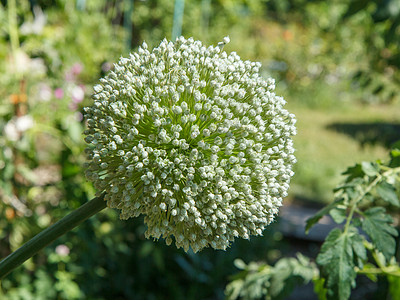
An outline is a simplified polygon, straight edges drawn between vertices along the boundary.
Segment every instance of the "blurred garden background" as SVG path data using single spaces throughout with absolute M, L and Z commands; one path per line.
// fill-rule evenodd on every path
M 83 174 L 84 151 L 85 146 L 82 135 L 84 128 L 83 107 L 91 104 L 92 87 L 113 65 L 119 58 L 134 50 L 145 40 L 150 47 L 157 45 L 163 38 L 172 39 L 182 34 L 215 45 L 227 35 L 232 42 L 224 48 L 227 52 L 236 51 L 242 58 L 262 62 L 264 76 L 276 78 L 277 93 L 287 99 L 287 109 L 298 117 L 298 134 L 295 138 L 296 154 L 298 161 L 286 206 L 321 207 L 333 198 L 332 190 L 341 180 L 341 172 L 357 162 L 385 159 L 391 145 L 400 138 L 400 70 L 400 2 L 396 0 L 353 1 L 263 0 L 27 0 L 0 0 L 0 260 L 36 234 L 94 196 L 94 190 Z M 281 232 L 280 219 L 266 230 L 263 237 L 253 238 L 249 241 L 237 240 L 228 251 L 203 250 L 199 255 L 165 246 L 165 242 L 145 240 L 143 221 L 139 218 L 120 222 L 117 211 L 106 209 L 57 241 L 24 264 L 1 282 L 0 299 L 223 299 L 225 286 L 237 270 L 232 262 L 239 257 L 245 262 L 262 260 L 272 263 L 282 256 L 304 251 L 312 255 L 318 248 L 318 243 L 295 243 Z M 377 290 L 369 290 L 370 295 L 376 295 Z M 366 299 L 364 294 L 360 292 L 358 298 Z

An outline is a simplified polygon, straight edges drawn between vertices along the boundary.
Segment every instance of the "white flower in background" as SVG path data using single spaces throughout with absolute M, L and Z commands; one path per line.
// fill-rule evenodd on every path
M 40 83 L 38 89 L 39 87 L 38 94 L 38 100 L 43 102 L 47 102 L 50 101 L 53 95 L 53 92 L 51 88 L 48 84 L 44 83 Z
M 55 249 L 56 253 L 61 256 L 68 256 L 70 252 L 70 249 L 65 244 L 62 244 L 58 245 Z
M 11 121 L 9 121 L 4 127 L 4 133 L 8 140 L 12 141 L 16 141 L 18 140 L 20 136 L 15 124 L 15 122 Z
M 83 101 L 85 94 L 83 87 L 78 85 L 74 85 L 71 89 L 70 94 L 71 92 L 71 96 L 73 103 L 79 103 Z
M 16 127 L 18 131 L 22 133 L 33 127 L 34 123 L 32 116 L 28 115 L 23 115 L 25 116 L 17 117 L 15 120 Z
M 43 58 L 30 58 L 22 49 L 17 49 L 14 54 L 9 56 L 7 60 L 6 66 L 6 70 L 8 73 L 25 74 L 29 74 L 30 78 L 36 77 L 40 77 L 46 73 L 47 69 L 44 62 Z
M 261 235 L 266 226 L 273 221 L 287 193 L 295 161 L 292 138 L 296 132 L 294 115 L 283 108 L 285 100 L 274 93 L 275 84 L 273 79 L 266 80 L 259 75 L 260 63 L 244 61 L 234 52 L 228 54 L 222 51 L 222 46 L 229 42 L 229 37 L 215 47 L 206 47 L 201 42 L 181 37 L 173 43 L 165 40 L 156 48 L 150 51 L 145 44 L 127 58 L 122 58 L 112 71 L 95 86 L 94 106 L 86 108 L 88 129 L 86 135 L 88 161 L 85 175 L 95 184 L 99 194 L 105 191 L 108 206 L 121 210 L 121 219 L 144 215 L 144 220 L 148 227 L 146 237 L 165 238 L 167 244 L 171 244 L 174 238 L 177 247 L 183 247 L 186 252 L 190 247 L 196 252 L 207 246 L 217 249 L 226 249 L 236 236 L 247 239 L 252 235 Z
M 33 8 L 34 17 L 34 21 L 26 21 L 21 25 L 20 30 L 21 34 L 25 35 L 34 34 L 38 35 L 42 33 L 45 26 L 47 22 L 47 18 L 40 7 L 41 6 L 35 5 Z
M 21 136 L 24 132 L 33 127 L 34 123 L 34 122 L 33 118 L 29 115 L 25 115 L 20 117 L 16 117 L 10 120 L 4 127 L 4 133 L 8 140 L 13 141 L 18 141 Z

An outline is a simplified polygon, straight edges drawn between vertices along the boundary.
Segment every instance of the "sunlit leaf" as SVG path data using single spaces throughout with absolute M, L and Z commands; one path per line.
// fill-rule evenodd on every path
M 339 199 L 326 206 L 320 210 L 312 217 L 306 220 L 306 226 L 305 230 L 307 234 L 313 225 L 314 226 L 322 217 L 326 215 L 334 208 L 343 203 L 343 199 Z
M 268 294 L 274 299 L 284 299 L 285 296 L 289 295 L 292 290 L 298 285 L 306 284 L 312 280 L 314 275 L 315 265 L 311 263 L 309 259 L 302 255 L 298 253 L 297 258 L 283 258 L 278 261 L 273 268 L 270 282 L 270 286 L 268 289 Z
M 376 190 L 380 197 L 385 201 L 395 206 L 400 206 L 399 200 L 394 187 L 390 184 L 386 182 L 382 182 L 379 186 L 377 186 Z
M 343 223 L 346 219 L 346 209 L 342 207 L 341 208 L 335 207 L 329 213 L 333 220 L 338 224 L 339 224 Z
M 386 213 L 384 207 L 372 207 L 363 213 L 362 228 L 368 235 L 378 250 L 382 252 L 385 257 L 387 261 L 394 255 L 396 247 L 395 246 L 395 241 L 394 237 L 398 235 L 397 231 L 391 224 L 393 221 L 392 217 Z
M 357 229 L 350 226 L 346 232 L 338 228 L 332 230 L 326 239 L 317 258 L 317 262 L 321 267 L 322 275 L 325 279 L 325 287 L 327 290 L 327 299 L 332 299 L 347 300 L 350 296 L 352 286 L 354 286 L 356 275 L 355 268 L 355 260 L 361 260 L 366 259 L 366 252 L 362 245 L 362 240 L 359 236 Z
M 362 170 L 366 175 L 371 176 L 369 177 L 375 176 L 379 173 L 379 169 L 377 168 L 376 164 L 375 164 L 371 162 L 362 162 L 361 165 Z
M 354 178 L 361 177 L 364 175 L 364 171 L 362 169 L 361 164 L 357 164 L 352 167 L 349 167 L 346 171 L 341 174 L 344 175 L 348 175 L 346 182 L 349 182 L 353 180 Z

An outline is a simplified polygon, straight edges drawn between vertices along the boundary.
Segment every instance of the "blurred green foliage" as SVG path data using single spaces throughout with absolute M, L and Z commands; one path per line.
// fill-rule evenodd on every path
M 82 107 L 90 103 L 93 84 L 112 67 L 112 62 L 145 40 L 152 47 L 165 37 L 170 38 L 173 21 L 174 1 L 135 0 L 132 18 L 132 43 L 127 49 L 124 25 L 126 1 L 85 0 L 81 1 L 16 0 L 15 15 L 9 9 L 11 1 L 2 0 L 0 6 L 0 149 L 0 258 L 4 257 L 46 227 L 90 199 L 94 193 L 93 187 L 84 178 L 82 168 L 84 156 Z M 225 50 L 237 51 L 243 58 L 262 61 L 266 75 L 272 75 L 278 79 L 279 92 L 309 107 L 326 108 L 359 100 L 366 102 L 395 102 L 398 96 L 394 92 L 399 80 L 399 53 L 398 42 L 399 10 L 397 1 L 370 1 L 242 0 L 186 0 L 182 33 L 213 45 L 229 34 L 232 41 Z M 223 298 L 224 285 L 232 272 L 234 259 L 273 261 L 286 249 L 281 236 L 272 225 L 261 238 L 237 242 L 226 252 L 208 250 L 196 255 L 144 239 L 143 220 L 119 221 L 116 211 L 106 210 L 62 238 L 33 258 L 2 281 L 0 299 L 188 299 Z M 314 183 L 309 183 L 304 189 L 312 189 Z

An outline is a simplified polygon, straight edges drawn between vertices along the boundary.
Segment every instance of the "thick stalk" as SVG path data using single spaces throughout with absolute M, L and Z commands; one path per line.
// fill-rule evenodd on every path
M 81 223 L 106 207 L 106 203 L 104 200 L 104 194 L 98 197 L 97 197 L 86 203 L 63 218 L 31 239 L 18 249 L 12 253 L 0 262 L 0 280 L 13 270 L 59 237 L 73 229 Z

